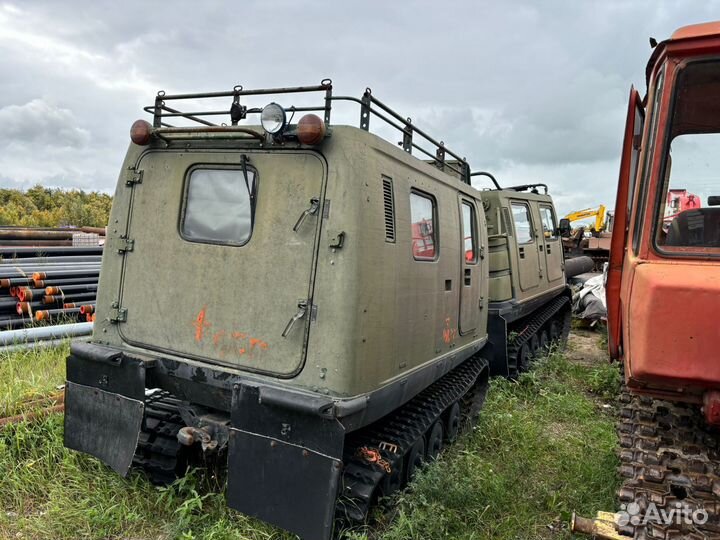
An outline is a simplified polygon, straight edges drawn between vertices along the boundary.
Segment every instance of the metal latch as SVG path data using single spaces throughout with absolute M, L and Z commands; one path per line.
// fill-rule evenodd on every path
M 131 239 L 124 236 L 121 236 L 119 239 L 118 253 L 121 254 L 128 252 L 134 251 L 134 239 Z
M 484 246 L 480 246 L 479 249 L 479 256 L 482 261 L 485 257 L 485 248 Z
M 128 173 L 126 179 L 126 185 L 132 187 L 133 185 L 142 183 L 143 177 L 143 170 L 137 169 L 133 166 L 128 168 Z
M 309 215 L 315 215 L 319 209 L 320 201 L 318 197 L 314 197 L 310 199 L 310 207 L 304 211 L 298 219 L 296 223 L 293 228 L 294 233 L 298 231 L 302 224 Z
M 120 307 L 119 302 L 112 302 L 111 309 L 109 317 L 109 322 L 113 323 L 127 322 L 127 308 Z
M 346 234 L 344 231 L 340 231 L 340 232 L 336 234 L 329 245 L 330 248 L 335 249 L 339 249 L 343 248 Z

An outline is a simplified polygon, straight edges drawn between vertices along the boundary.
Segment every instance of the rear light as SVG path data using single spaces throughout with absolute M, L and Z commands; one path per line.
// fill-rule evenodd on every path
M 326 130 L 323 120 L 314 114 L 307 114 L 300 119 L 297 125 L 297 138 L 302 144 L 311 145 L 319 144 L 325 136 Z
M 144 120 L 137 120 L 131 125 L 130 135 L 132 142 L 137 145 L 144 146 L 148 145 L 150 141 L 153 129 L 150 123 Z

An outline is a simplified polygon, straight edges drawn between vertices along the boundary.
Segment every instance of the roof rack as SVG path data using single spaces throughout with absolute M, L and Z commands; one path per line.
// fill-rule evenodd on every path
M 470 184 L 470 168 L 465 158 L 460 156 L 446 147 L 443 141 L 438 141 L 422 130 L 413 125 L 411 118 L 404 118 L 372 95 L 371 89 L 367 87 L 361 98 L 346 96 L 334 96 L 332 92 L 332 80 L 324 79 L 318 86 L 311 86 L 245 90 L 241 85 L 235 86 L 232 91 L 205 93 L 181 94 L 167 94 L 163 91 L 158 92 L 153 105 L 144 107 L 145 111 L 153 115 L 153 127 L 158 128 L 177 128 L 170 123 L 175 119 L 184 119 L 211 128 L 227 126 L 227 124 L 212 122 L 217 117 L 229 119 L 231 126 L 235 126 L 250 115 L 260 115 L 262 108 L 249 108 L 241 103 L 241 98 L 249 96 L 322 92 L 324 97 L 322 106 L 288 107 L 284 109 L 289 113 L 302 112 L 319 112 L 323 114 L 326 127 L 330 126 L 331 112 L 333 102 L 345 101 L 360 104 L 360 115 L 359 128 L 369 132 L 371 116 L 375 116 L 402 133 L 402 141 L 397 143 L 409 154 L 416 150 L 431 159 L 430 163 L 442 170 L 448 169 L 458 175 L 463 183 Z M 186 112 L 168 104 L 188 100 L 197 100 L 211 98 L 231 98 L 230 108 L 221 110 L 204 110 Z M 458 163 L 450 163 L 445 156 L 452 156 Z M 422 147 L 430 146 L 431 150 Z

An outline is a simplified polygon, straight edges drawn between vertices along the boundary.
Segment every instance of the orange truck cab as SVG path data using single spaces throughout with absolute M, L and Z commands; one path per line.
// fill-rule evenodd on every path
M 624 361 L 626 382 L 631 391 L 671 400 L 703 404 L 706 421 L 720 425 L 720 21 L 680 28 L 667 40 L 655 46 L 646 70 L 647 94 L 643 100 L 635 89 L 631 88 L 621 160 L 607 283 L 609 346 L 611 357 Z M 693 203 L 678 210 L 666 207 L 678 191 L 693 194 Z

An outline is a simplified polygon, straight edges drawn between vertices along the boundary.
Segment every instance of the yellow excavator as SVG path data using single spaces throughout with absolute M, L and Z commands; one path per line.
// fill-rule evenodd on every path
M 563 234 L 563 245 L 566 258 L 584 255 L 590 256 L 594 262 L 594 271 L 601 271 L 603 263 L 608 260 L 613 218 L 612 212 L 607 212 L 604 204 L 597 207 L 584 209 L 568 213 L 560 223 L 560 227 Z M 589 218 L 594 218 L 594 223 L 589 227 L 590 237 L 586 237 L 585 232 L 586 227 L 582 226 L 572 229 L 570 223 Z
M 593 228 L 594 232 L 603 232 L 606 227 L 605 217 L 606 219 L 606 207 L 602 204 L 595 208 L 589 208 L 572 212 L 565 216 L 565 219 L 568 219 L 570 223 L 583 219 L 595 217 L 595 224 Z

